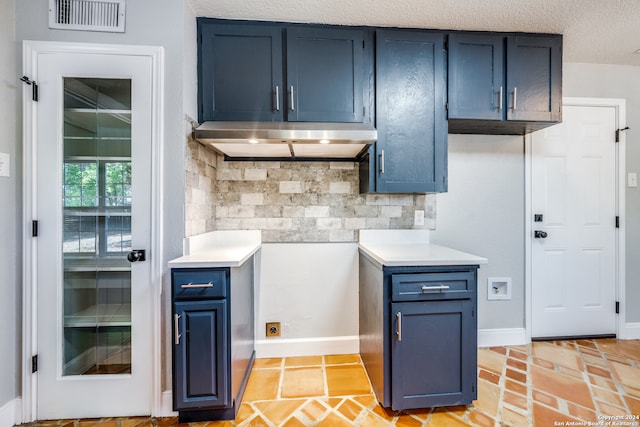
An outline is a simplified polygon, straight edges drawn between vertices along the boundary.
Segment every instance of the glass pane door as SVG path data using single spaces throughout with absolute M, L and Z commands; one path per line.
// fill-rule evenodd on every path
M 126 255 L 131 249 L 131 175 L 131 79 L 64 78 L 64 80 L 63 171 L 62 175 L 63 235 L 62 249 L 64 270 L 63 291 L 63 375 L 131 374 L 131 267 Z

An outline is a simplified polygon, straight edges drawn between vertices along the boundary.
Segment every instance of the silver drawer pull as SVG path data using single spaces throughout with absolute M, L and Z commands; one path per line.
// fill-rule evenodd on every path
M 175 341 L 175 345 L 179 345 L 180 343 L 181 334 L 179 334 L 179 320 L 181 316 L 178 314 L 174 314 L 174 327 Z
M 450 286 L 446 285 L 438 285 L 436 286 L 422 286 L 421 288 L 424 293 L 424 291 L 437 290 L 441 290 L 439 291 L 450 289 Z
M 402 314 L 401 312 L 397 312 L 396 316 L 397 320 L 397 329 L 396 333 L 398 342 L 401 342 L 402 340 Z
M 196 284 L 190 283 L 181 285 L 181 288 L 185 289 L 204 288 L 210 288 L 214 286 L 212 282 L 208 282 L 210 283 Z

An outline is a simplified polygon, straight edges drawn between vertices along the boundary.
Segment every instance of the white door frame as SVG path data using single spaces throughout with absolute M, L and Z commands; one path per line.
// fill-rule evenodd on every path
M 162 205 L 161 190 L 163 186 L 162 159 L 163 133 L 164 65 L 163 47 L 32 41 L 23 41 L 23 74 L 37 83 L 38 55 L 43 53 L 62 54 L 66 53 L 132 56 L 144 56 L 150 58 L 152 66 L 152 115 L 151 178 L 151 245 L 149 249 L 151 268 L 151 318 L 152 332 L 151 365 L 152 377 L 151 406 L 153 415 L 161 413 L 161 377 L 162 369 L 161 334 L 162 244 Z M 37 263 L 36 240 L 32 236 L 32 221 L 37 219 L 36 182 L 37 165 L 35 165 L 37 140 L 37 113 L 36 104 L 32 100 L 32 87 L 24 84 L 23 93 L 23 272 L 22 333 L 22 422 L 34 421 L 37 416 L 37 374 L 32 374 L 31 357 L 37 354 Z
M 619 141 L 616 145 L 616 213 L 620 218 L 620 227 L 616 229 L 616 253 L 615 257 L 616 267 L 616 301 L 620 301 L 620 310 L 616 324 L 616 334 L 619 339 L 631 338 L 626 330 L 625 313 L 625 211 L 626 167 L 625 161 L 626 145 L 625 132 L 619 132 Z M 525 330 L 527 342 L 531 341 L 532 333 L 531 329 L 532 321 L 532 229 L 532 137 L 530 133 L 525 138 L 525 270 Z M 626 127 L 626 99 L 563 97 L 563 106 L 585 106 L 612 107 L 616 109 L 617 130 Z

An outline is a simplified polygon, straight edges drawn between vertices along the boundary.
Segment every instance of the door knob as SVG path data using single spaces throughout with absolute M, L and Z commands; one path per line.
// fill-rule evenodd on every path
M 543 239 L 547 237 L 548 235 L 548 233 L 544 231 L 537 230 L 535 231 L 534 232 L 534 238 L 541 238 Z
M 127 260 L 132 263 L 140 261 L 145 261 L 146 259 L 146 255 L 145 250 L 133 250 L 127 254 Z

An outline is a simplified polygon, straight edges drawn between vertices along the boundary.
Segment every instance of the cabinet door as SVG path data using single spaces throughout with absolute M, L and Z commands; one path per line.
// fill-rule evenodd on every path
M 343 30 L 319 28 L 300 28 L 287 28 L 287 120 L 294 121 L 363 122 L 364 114 L 363 109 L 365 92 L 364 59 L 364 32 L 360 30 Z
M 396 410 L 466 404 L 470 404 L 477 396 L 476 388 L 477 342 L 475 312 L 475 299 L 439 301 L 391 303 L 393 326 L 391 358 L 392 380 L 392 408 Z
M 438 192 L 447 190 L 447 124 L 445 106 L 446 86 L 444 34 L 413 31 L 380 30 L 376 32 L 376 125 L 378 133 L 374 163 L 376 167 L 376 192 Z
M 199 42 L 198 84 L 199 92 L 199 121 L 214 120 L 249 121 L 283 121 L 283 114 L 282 31 L 281 27 L 264 25 L 258 26 L 211 23 L 206 20 L 198 20 Z
M 561 37 L 555 36 L 512 36 L 507 39 L 507 101 L 508 105 L 507 120 L 530 121 L 541 121 L 552 122 L 561 120 L 561 111 L 562 93 L 561 88 L 562 68 Z
M 203 407 L 209 408 L 226 407 L 230 405 L 230 398 L 228 372 L 227 305 L 226 300 L 211 300 L 207 301 L 180 302 L 174 303 L 174 355 L 173 359 L 174 367 L 173 372 L 174 388 L 174 410 L 193 409 Z
M 504 108 L 504 37 L 499 35 L 481 35 L 456 33 L 449 35 L 448 78 L 449 108 L 448 115 L 450 119 L 465 119 L 502 120 Z

